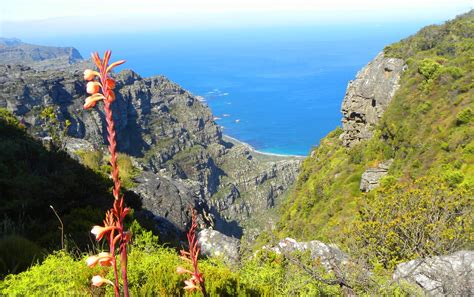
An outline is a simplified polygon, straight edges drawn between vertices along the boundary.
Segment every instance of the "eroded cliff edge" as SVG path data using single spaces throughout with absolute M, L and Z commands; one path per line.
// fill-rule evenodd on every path
M 374 59 L 358 72 L 355 79 L 349 82 L 342 105 L 341 111 L 343 115 L 342 124 L 343 132 L 340 137 L 345 146 L 350 147 L 362 141 L 372 138 L 372 130 L 382 116 L 386 108 L 390 102 L 399 86 L 399 81 L 405 67 L 405 62 L 401 59 L 384 57 L 384 53 L 380 53 Z

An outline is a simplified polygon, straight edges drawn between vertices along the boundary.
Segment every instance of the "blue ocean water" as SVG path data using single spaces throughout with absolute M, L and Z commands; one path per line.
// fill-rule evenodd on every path
M 340 124 L 340 107 L 348 81 L 353 79 L 357 71 L 367 63 L 387 45 L 414 33 L 425 24 L 391 24 L 382 25 L 354 25 L 214 30 L 199 30 L 152 32 L 135 34 L 58 36 L 32 38 L 24 41 L 33 43 L 68 46 L 75 46 L 85 58 L 93 51 L 113 50 L 113 59 L 126 59 L 125 68 L 130 68 L 144 76 L 163 74 L 196 95 L 203 96 L 216 117 L 216 122 L 224 127 L 224 133 L 250 144 L 260 151 L 283 154 L 305 155 L 330 131 Z

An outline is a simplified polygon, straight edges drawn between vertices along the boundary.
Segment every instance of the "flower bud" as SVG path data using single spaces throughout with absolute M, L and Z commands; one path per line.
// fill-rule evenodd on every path
M 86 69 L 84 72 L 84 80 L 89 81 L 94 80 L 92 79 L 96 78 L 94 77 L 99 75 L 99 73 L 90 69 Z
M 92 278 L 92 284 L 95 286 L 99 287 L 103 285 L 104 283 L 108 283 L 109 284 L 114 285 L 113 282 L 107 279 L 106 279 L 99 275 L 97 275 Z
M 86 90 L 88 94 L 94 94 L 99 92 L 100 88 L 100 84 L 98 82 L 90 81 L 89 81 L 86 86 Z

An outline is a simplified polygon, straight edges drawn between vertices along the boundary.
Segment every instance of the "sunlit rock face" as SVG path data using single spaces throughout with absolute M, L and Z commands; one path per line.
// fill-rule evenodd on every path
M 395 58 L 386 58 L 382 52 L 378 56 L 358 72 L 355 79 L 349 83 L 342 105 L 341 109 L 343 116 L 342 122 L 343 132 L 340 136 L 345 146 L 350 147 L 360 142 L 371 138 L 373 128 L 378 122 L 399 86 L 399 82 L 401 75 L 405 68 L 405 64 L 403 60 Z

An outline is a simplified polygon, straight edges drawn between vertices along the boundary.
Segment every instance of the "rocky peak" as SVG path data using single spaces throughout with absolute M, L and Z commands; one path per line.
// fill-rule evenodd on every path
M 381 53 L 361 70 L 357 74 L 355 80 L 349 82 L 343 102 L 341 110 L 343 114 L 342 124 L 343 132 L 340 136 L 345 146 L 350 147 L 364 140 L 370 139 L 372 135 L 372 129 L 378 122 L 399 86 L 399 80 L 401 75 L 405 68 L 405 64 L 403 60 L 395 58 L 387 58 Z

